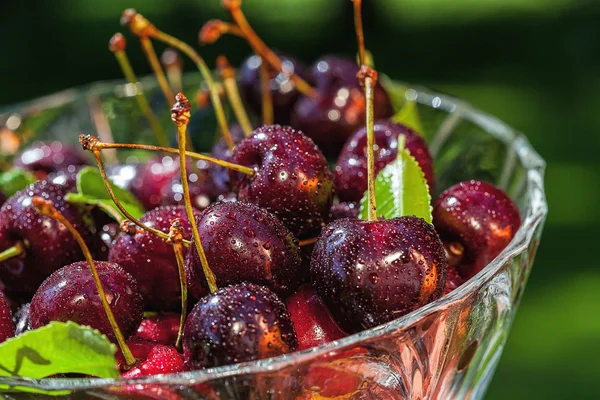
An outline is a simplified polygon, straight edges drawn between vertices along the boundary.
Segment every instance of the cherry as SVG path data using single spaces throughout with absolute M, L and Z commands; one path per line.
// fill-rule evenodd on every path
M 64 198 L 68 191 L 68 187 L 51 183 L 47 181 L 38 181 L 12 196 L 3 206 L 0 210 L 0 250 L 19 247 L 23 250 L 13 257 L 0 262 L 0 278 L 5 285 L 7 292 L 18 294 L 33 294 L 42 281 L 55 271 L 65 265 L 82 259 L 82 252 L 70 233 L 61 227 L 59 223 L 50 218 L 40 216 L 32 204 L 32 198 L 36 195 L 52 201 L 64 216 L 73 224 L 88 243 L 92 243 L 92 235 L 86 223 L 86 213 L 82 208 L 65 202 Z
M 182 372 L 186 370 L 184 363 L 183 356 L 172 346 L 154 343 L 152 343 L 148 352 L 145 356 L 142 361 L 132 368 L 121 374 L 122 378 L 133 378 L 154 375 Z
M 358 203 L 350 202 L 343 202 L 332 205 L 330 212 L 330 219 L 331 221 L 344 218 L 358 218 L 360 210 L 360 207 Z
M 441 194 L 433 209 L 433 222 L 443 241 L 449 256 L 450 264 L 457 268 L 459 275 L 465 280 L 470 278 L 482 269 L 498 255 L 513 238 L 521 223 L 518 207 L 501 189 L 482 181 L 472 180 L 459 183 L 451 187 Z
M 176 313 L 160 313 L 156 315 L 144 318 L 137 330 L 136 337 L 160 344 L 171 344 L 175 343 L 178 334 L 180 319 L 180 315 Z
M 313 141 L 301 132 L 287 126 L 273 125 L 261 127 L 255 130 L 252 135 L 246 138 L 236 147 L 232 159 L 233 163 L 254 167 L 256 172 L 252 176 L 230 171 L 232 182 L 237 191 L 239 200 L 255 203 L 273 213 L 297 236 L 301 238 L 319 231 L 327 220 L 333 197 L 333 179 L 325 158 Z
M 192 369 L 201 369 L 263 359 L 292 352 L 297 349 L 297 340 L 291 319 L 284 303 L 268 288 L 248 283 L 243 283 L 223 288 L 205 297 L 199 301 L 189 315 L 185 325 L 183 345 L 186 365 Z
M 297 241 L 289 230 L 276 217 L 265 210 L 251 203 L 230 202 L 228 203 L 214 203 L 201 214 L 197 221 L 200 236 L 208 264 L 216 279 L 217 284 L 221 287 L 246 281 L 266 286 L 280 295 L 289 295 L 299 286 L 303 279 L 304 274 L 301 268 L 300 250 Z M 199 299 L 206 291 L 206 282 L 196 247 L 192 244 L 185 263 L 191 293 Z
M 152 159 L 142 166 L 132 184 L 133 192 L 147 210 L 162 206 L 183 204 L 183 198 L 181 182 L 179 178 L 179 158 L 166 155 Z M 212 166 L 204 160 L 196 160 L 188 164 L 188 175 L 190 182 L 190 190 L 194 207 L 198 209 L 203 209 L 216 199 L 222 191 L 215 183 L 212 176 Z
M 317 346 L 348 336 L 337 324 L 328 310 L 318 296 L 313 287 L 309 284 L 305 284 L 299 288 L 297 292 L 287 299 L 286 303 L 298 338 L 298 350 L 303 350 Z
M 302 96 L 295 104 L 291 119 L 291 125 L 298 129 L 307 133 L 328 157 L 334 157 L 338 155 L 344 144 L 353 133 L 365 123 L 365 97 L 356 76 L 359 68 L 354 60 L 332 56 L 327 56 L 315 62 L 312 68 L 313 79 L 316 84 L 317 97 Z M 380 85 L 375 87 L 374 100 L 374 118 L 378 119 L 391 117 L 393 111 L 389 97 L 385 90 Z
M 282 62 L 283 72 L 277 71 L 272 68 L 268 67 L 269 77 L 269 86 L 272 94 L 273 104 L 274 122 L 280 124 L 289 124 L 292 108 L 299 96 L 294 83 L 289 76 L 294 73 L 306 79 L 305 66 L 293 57 L 279 55 Z M 239 83 L 242 96 L 245 102 L 255 114 L 260 114 L 262 109 L 262 95 L 260 73 L 262 59 L 256 55 L 252 55 L 243 62 L 240 68 L 239 77 Z
M 66 169 L 70 166 L 86 165 L 87 163 L 81 152 L 66 146 L 55 140 L 54 142 L 36 142 L 24 149 L 21 153 L 17 155 L 13 161 L 13 166 L 33 172 L 39 179 L 44 179 L 48 174 Z
M 229 191 L 230 187 L 229 170 L 224 167 L 217 165 L 213 165 L 213 178 L 216 185 L 222 193 Z M 226 161 L 231 161 L 232 155 L 232 151 L 229 147 L 224 137 L 221 137 L 213 146 L 211 150 L 211 156 L 218 159 Z M 245 137 L 243 130 L 239 124 L 230 125 L 230 131 L 231 137 L 235 145 L 239 144 Z
M 311 267 L 311 278 L 315 288 L 342 327 L 350 332 L 355 332 L 388 322 L 416 309 L 441 296 L 445 284 L 447 263 L 443 246 L 432 225 L 417 217 L 399 217 L 387 220 L 363 221 L 351 219 L 340 219 L 329 224 L 322 232 L 313 252 Z
M 131 223 L 126 232 L 119 233 L 110 250 L 108 260 L 119 265 L 136 279 L 140 291 L 144 298 L 144 304 L 147 309 L 162 310 L 177 310 L 180 306 L 181 291 L 178 268 L 172 246 L 148 231 L 140 229 Z M 171 226 L 171 221 L 178 218 L 185 233 L 184 239 L 191 239 L 191 230 L 184 206 L 163 206 L 150 211 L 139 219 L 145 225 L 168 234 Z
M 465 280 L 461 278 L 456 268 L 450 265 L 449 264 L 447 272 L 447 278 L 444 290 L 444 295 L 448 294 L 463 284 Z
M 30 311 L 31 325 L 33 329 L 46 325 L 52 321 L 73 321 L 81 325 L 87 325 L 97 329 L 111 340 L 116 341 L 115 335 L 104 310 L 88 264 L 82 261 L 68 265 L 56 271 L 41 284 L 31 301 Z M 107 296 L 107 300 L 124 335 L 128 336 L 135 332 L 141 322 L 143 314 L 143 299 L 134 278 L 118 265 L 114 263 L 104 262 L 94 262 Z
M 11 310 L 10 305 L 3 292 L 0 290 L 0 343 L 4 342 L 7 339 L 15 336 L 15 327 L 13 321 L 12 311 Z
M 401 124 L 388 120 L 381 120 L 374 123 L 375 147 L 375 173 L 377 174 L 387 165 L 396 159 L 398 152 L 398 137 L 403 134 L 405 138 L 405 147 L 415 159 L 423 171 L 431 192 L 433 192 L 435 183 L 434 178 L 433 161 L 425 142 L 415 131 Z M 350 137 L 342 149 L 335 168 L 335 186 L 336 194 L 342 202 L 359 202 L 367 189 L 367 159 L 366 155 L 367 139 L 367 128 L 362 128 Z

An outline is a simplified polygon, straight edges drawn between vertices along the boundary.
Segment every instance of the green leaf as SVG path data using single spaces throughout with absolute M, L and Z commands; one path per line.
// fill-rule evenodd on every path
M 8 171 L 0 173 L 0 187 L 3 193 L 8 197 L 13 195 L 20 190 L 23 189 L 30 184 L 34 183 L 36 179 L 33 175 L 26 171 L 16 168 L 14 168 Z
M 398 113 L 392 117 L 392 120 L 399 123 L 405 125 L 413 130 L 423 137 L 424 135 L 424 130 L 419 116 L 418 107 L 416 101 L 407 100 L 404 104 Z
M 404 146 L 403 140 L 405 136 L 401 136 L 399 142 L 399 152 L 396 160 L 385 167 L 377 176 L 375 182 L 375 189 L 377 204 L 377 215 L 388 219 L 397 217 L 414 215 L 423 219 L 429 223 L 432 223 L 431 206 L 431 198 L 428 185 L 423 172 L 415 159 Z M 361 199 L 360 219 L 366 220 L 368 215 L 367 194 Z
M 54 321 L 43 327 L 23 333 L 0 344 L 0 376 L 11 377 L 42 378 L 61 373 L 76 373 L 105 378 L 115 378 L 119 376 L 115 355 L 117 347 L 98 331 L 86 326 L 81 326 L 73 322 L 58 322 Z M 6 385 L 0 385 L 0 390 L 14 390 L 19 388 Z
M 379 82 L 385 89 L 389 96 L 394 110 L 399 111 L 406 101 L 406 91 L 408 90 L 408 86 L 393 80 L 385 74 L 380 74 Z
M 111 198 L 102 179 L 102 177 L 98 169 L 90 167 L 86 167 L 79 171 L 77 178 L 77 185 L 78 193 L 70 193 L 66 196 L 66 200 L 73 203 L 94 205 L 99 207 L 115 219 L 120 219 L 120 212 Z M 111 186 L 115 195 L 123 207 L 135 218 L 139 218 L 144 214 L 145 210 L 139 201 L 128 191 L 117 186 L 111 182 Z

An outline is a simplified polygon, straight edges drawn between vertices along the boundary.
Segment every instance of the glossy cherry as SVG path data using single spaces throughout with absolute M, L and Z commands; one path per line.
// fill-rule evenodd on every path
M 12 196 L 0 209 L 0 249 L 4 250 L 20 242 L 24 244 L 25 250 L 22 255 L 0 262 L 0 278 L 4 284 L 7 292 L 19 294 L 33 294 L 39 285 L 53 272 L 65 265 L 82 259 L 83 255 L 76 241 L 68 231 L 58 222 L 50 218 L 39 215 L 32 204 L 32 197 L 39 196 L 53 202 L 55 206 L 75 227 L 89 244 L 92 240 L 91 232 L 86 222 L 88 213 L 80 207 L 69 203 L 64 200 L 68 187 L 43 181 L 38 181 Z
M 444 295 L 448 294 L 463 284 L 465 281 L 459 274 L 456 268 L 450 265 L 449 264 L 447 274 L 447 278 L 444 290 Z
M 183 345 L 186 365 L 192 369 L 200 369 L 268 358 L 292 352 L 297 349 L 297 340 L 291 319 L 284 303 L 275 294 L 265 287 L 247 283 L 243 283 L 223 288 L 199 301 L 189 315 L 185 325 Z
M 15 327 L 13 321 L 12 311 L 11 310 L 10 305 L 6 297 L 2 291 L 0 291 L 0 343 L 4 342 L 5 340 L 14 336 L 15 334 Z
M 445 285 L 447 262 L 443 246 L 432 225 L 417 217 L 399 217 L 387 220 L 365 221 L 350 219 L 340 219 L 329 224 L 322 232 L 313 252 L 311 267 L 311 280 L 316 290 L 343 329 L 349 332 L 355 332 L 388 322 L 420 307 L 441 296 Z
M 431 192 L 433 192 L 435 183 L 434 176 L 433 161 L 425 142 L 419 134 L 404 125 L 388 120 L 381 120 L 374 123 L 375 157 L 375 174 L 379 173 L 384 167 L 396 159 L 398 152 L 398 139 L 401 134 L 405 137 L 405 147 L 415 159 L 423 171 Z M 366 152 L 367 142 L 367 133 L 366 128 L 362 128 L 350 137 L 342 149 L 335 168 L 335 186 L 336 194 L 341 202 L 360 202 L 367 188 L 367 156 Z
M 360 204 L 353 202 L 340 202 L 332 205 L 330 212 L 330 220 L 333 221 L 338 219 L 347 218 L 358 218 L 360 211 Z
M 51 142 L 35 142 L 24 149 L 21 153 L 17 155 L 13 161 L 13 166 L 33 172 L 39 179 L 44 179 L 48 174 L 66 169 L 70 166 L 78 166 L 88 164 L 82 153 L 82 152 L 67 146 L 58 141 Z
M 269 67 L 268 69 L 270 78 L 269 85 L 273 99 L 274 122 L 280 124 L 289 124 L 292 110 L 295 103 L 299 97 L 299 93 L 296 89 L 294 82 L 289 78 L 293 72 L 303 78 L 306 78 L 305 66 L 293 57 L 280 55 L 284 72 L 276 71 Z M 247 106 L 257 115 L 261 115 L 262 105 L 262 93 L 261 86 L 260 71 L 262 60 L 259 56 L 252 55 L 243 62 L 239 70 L 239 85 L 241 94 Z
M 286 302 L 298 339 L 298 350 L 303 350 L 317 346 L 348 336 L 337 324 L 329 311 L 318 296 L 311 284 L 306 284 L 299 288 L 297 292 L 288 298 Z
M 501 189 L 482 181 L 472 180 L 459 183 L 451 187 L 442 193 L 433 208 L 433 222 L 445 245 L 449 255 L 450 264 L 456 267 L 461 277 L 466 280 L 476 274 L 497 256 L 513 238 L 521 223 L 518 207 Z
M 256 174 L 252 176 L 230 171 L 230 175 L 239 200 L 255 203 L 273 213 L 299 238 L 318 232 L 327 221 L 333 197 L 333 177 L 325 158 L 313 141 L 301 132 L 287 126 L 271 125 L 257 128 L 251 136 L 244 139 L 236 148 L 231 162 L 255 168 Z
M 311 97 L 303 96 L 296 102 L 291 119 L 291 125 L 298 129 L 303 131 L 313 139 L 327 157 L 336 157 L 350 136 L 365 124 L 365 107 L 366 103 L 362 88 L 356 78 L 359 68 L 353 59 L 332 56 L 328 56 L 316 61 L 312 68 L 312 80 L 316 83 L 317 97 Z M 374 102 L 375 119 L 387 118 L 394 114 L 388 94 L 380 84 L 375 87 Z
M 219 165 L 213 165 L 212 168 L 214 181 L 219 190 L 224 193 L 230 190 L 229 170 Z M 211 156 L 218 159 L 226 161 L 231 161 L 232 155 L 232 151 L 229 147 L 224 137 L 220 137 L 213 146 L 211 150 Z M 245 136 L 240 124 L 233 124 L 229 126 L 229 131 L 233 141 L 237 145 L 243 140 Z
M 133 192 L 146 209 L 150 210 L 159 206 L 176 205 L 183 204 L 183 193 L 180 179 L 179 164 L 179 158 L 165 155 L 150 160 L 141 167 L 131 186 Z M 215 183 L 212 176 L 212 166 L 204 160 L 198 160 L 190 161 L 187 169 L 190 183 L 190 193 L 194 207 L 198 209 L 203 209 L 216 199 L 221 192 Z
M 87 262 L 78 262 L 66 266 L 55 272 L 42 283 L 32 299 L 30 309 L 31 327 L 35 329 L 45 325 L 52 321 L 73 321 L 81 325 L 87 325 L 97 329 L 111 340 L 115 342 L 115 335 L 104 310 L 95 284 Z M 107 299 L 120 329 L 125 337 L 135 332 L 141 322 L 143 314 L 143 300 L 135 279 L 115 263 L 101 262 L 94 262 L 106 294 Z
M 173 247 L 164 240 L 132 224 L 131 231 L 122 232 L 118 235 L 110 249 L 108 260 L 119 265 L 136 279 L 139 289 L 143 296 L 146 309 L 159 310 L 176 310 L 180 308 L 181 302 L 181 289 L 178 268 Z M 140 218 L 141 222 L 148 226 L 168 234 L 171 226 L 171 221 L 178 218 L 185 233 L 183 239 L 191 240 L 192 233 L 184 206 L 164 206 L 149 211 Z
M 138 339 L 129 339 L 127 343 L 134 356 L 139 362 L 132 368 L 128 370 L 124 370 L 121 375 L 124 378 L 132 378 L 162 374 L 182 372 L 186 370 L 183 357 L 173 346 L 155 343 Z M 120 369 L 124 369 L 124 361 L 122 356 L 117 356 Z
M 180 319 L 180 315 L 177 313 L 159 313 L 159 314 L 147 317 L 143 319 L 138 328 L 136 333 L 136 337 L 160 344 L 171 345 L 175 343 L 178 334 Z
M 217 285 L 221 287 L 246 281 L 266 286 L 275 292 L 283 296 L 291 294 L 302 282 L 305 275 L 301 268 L 300 251 L 297 240 L 278 218 L 264 209 L 252 203 L 230 202 L 226 203 L 214 203 L 205 210 L 197 220 L 201 240 L 208 263 L 216 279 Z M 206 283 L 196 247 L 192 244 L 185 263 L 189 279 L 190 291 L 197 299 L 205 292 Z

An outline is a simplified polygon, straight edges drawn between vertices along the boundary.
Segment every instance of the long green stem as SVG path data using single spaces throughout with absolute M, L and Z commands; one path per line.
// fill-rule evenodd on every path
M 12 258 L 17 257 L 25 253 L 26 248 L 24 244 L 20 241 L 16 243 L 16 244 L 0 253 L 0 262 L 2 262 Z
M 144 53 L 149 62 L 154 73 L 156 77 L 160 87 L 168 103 L 172 103 L 174 100 L 174 94 L 169 85 L 157 55 L 152 44 L 151 40 L 147 37 L 140 37 L 140 42 Z
M 126 344 L 125 339 L 117 323 L 107 298 L 101 281 L 90 252 L 82 236 L 66 218 L 56 210 L 51 201 L 38 197 L 34 197 L 32 201 L 39 213 L 56 220 L 66 227 L 78 243 L 85 257 L 93 277 L 100 299 L 123 355 L 127 366 L 131 368 L 137 361 Z
M 375 168 L 374 141 L 374 111 L 373 106 L 374 92 L 374 88 L 376 81 L 376 76 L 366 76 L 364 79 L 364 86 L 366 102 L 366 117 L 367 139 L 367 158 L 368 180 L 368 220 L 373 221 L 377 219 L 377 211 L 375 189 L 375 181 L 376 177 Z

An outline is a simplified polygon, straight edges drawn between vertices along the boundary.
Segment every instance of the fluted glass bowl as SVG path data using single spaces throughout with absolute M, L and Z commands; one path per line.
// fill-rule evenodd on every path
M 519 206 L 523 223 L 510 244 L 482 271 L 450 294 L 394 321 L 319 347 L 261 361 L 190 372 L 128 380 L 116 379 L 50 379 L 0 378 L 0 384 L 45 391 L 49 394 L 86 398 L 130 398 L 134 389 L 144 398 L 271 399 L 325 399 L 345 395 L 344 399 L 481 399 L 498 362 L 533 262 L 547 211 L 543 182 L 544 162 L 532 148 L 525 137 L 497 119 L 456 98 L 388 81 L 387 86 L 397 106 L 407 100 L 417 102 L 424 133 L 436 162 L 437 188 L 444 189 L 462 180 L 479 179 L 491 182 L 506 190 Z M 50 139 L 77 145 L 78 135 L 83 132 L 108 137 L 120 142 L 152 142 L 151 133 L 133 98 L 141 89 L 145 91 L 169 135 L 175 138 L 175 130 L 169 121 L 168 105 L 163 102 L 152 78 L 135 85 L 107 82 L 70 90 L 0 111 L 0 132 L 13 133 L 24 142 L 40 139 Z M 190 127 L 196 147 L 207 151 L 215 135 L 216 129 L 211 109 L 194 115 Z M 188 97 L 192 98 L 200 83 L 194 75 L 185 79 Z M 130 162 L 144 160 L 139 153 L 118 154 Z M 0 148 L 11 148 L 5 139 Z

